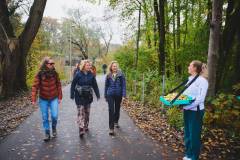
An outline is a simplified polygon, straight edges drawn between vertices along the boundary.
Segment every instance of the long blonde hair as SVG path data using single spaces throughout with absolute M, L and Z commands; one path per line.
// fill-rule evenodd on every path
M 202 61 L 197 60 L 193 60 L 192 63 L 195 68 L 196 68 L 196 72 L 202 76 L 203 77 L 207 79 L 208 79 L 208 72 L 207 65 L 206 64 L 201 62 Z
M 111 61 L 111 63 L 109 65 L 108 72 L 111 73 L 112 73 L 112 65 L 115 64 L 117 65 L 118 71 L 119 69 L 119 65 L 117 61 Z
M 85 67 L 85 66 L 88 62 L 89 64 L 92 63 L 88 60 L 82 60 L 80 64 L 80 70 L 83 71 Z

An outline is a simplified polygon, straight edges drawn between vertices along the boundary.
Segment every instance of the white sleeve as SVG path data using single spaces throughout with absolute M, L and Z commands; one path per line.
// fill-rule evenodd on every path
M 208 82 L 206 80 L 202 80 L 202 82 L 201 80 L 198 88 L 198 93 L 196 97 L 195 96 L 195 101 L 190 105 L 183 108 L 187 110 L 194 108 L 198 106 L 199 104 L 204 103 L 208 88 Z

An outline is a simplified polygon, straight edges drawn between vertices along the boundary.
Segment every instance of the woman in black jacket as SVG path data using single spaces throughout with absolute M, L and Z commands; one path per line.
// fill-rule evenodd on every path
M 90 70 L 91 68 L 90 61 L 86 60 L 82 60 L 84 61 L 81 61 L 80 70 L 75 76 L 72 82 L 71 87 L 71 99 L 75 98 L 75 102 L 77 106 L 78 110 L 78 117 L 79 131 L 80 137 L 83 137 L 84 133 L 89 130 L 88 129 L 90 110 L 90 104 L 91 104 L 93 100 L 93 96 L 92 89 L 92 87 L 97 97 L 98 100 L 100 97 L 98 86 L 95 77 L 91 72 Z

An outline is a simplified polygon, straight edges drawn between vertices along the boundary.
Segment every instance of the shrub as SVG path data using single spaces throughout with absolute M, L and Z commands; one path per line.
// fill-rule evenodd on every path
M 167 111 L 167 120 L 170 125 L 178 130 L 182 130 L 183 128 L 183 115 L 181 111 L 176 107 L 171 107 L 173 108 L 169 108 Z
M 221 93 L 214 98 L 210 99 L 207 100 L 207 108 L 206 106 L 207 111 L 205 117 L 205 124 L 208 125 L 216 127 L 220 127 L 224 128 L 230 133 L 238 133 L 239 135 L 240 125 L 240 103 L 233 94 L 225 94 Z

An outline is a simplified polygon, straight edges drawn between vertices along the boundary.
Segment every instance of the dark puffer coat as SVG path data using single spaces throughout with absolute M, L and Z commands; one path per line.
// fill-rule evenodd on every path
M 76 105 L 87 105 L 91 103 L 92 103 L 92 99 L 90 100 L 87 98 L 79 95 L 78 91 L 76 89 L 76 85 L 83 86 L 90 86 L 94 91 L 97 97 L 97 98 L 101 98 L 100 97 L 99 91 L 95 76 L 90 72 L 85 73 L 81 71 L 77 73 L 72 82 L 71 87 L 71 97 L 69 98 L 73 99 L 75 98 Z

